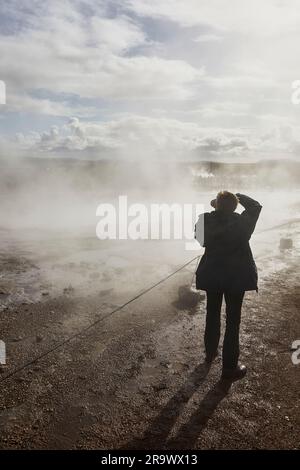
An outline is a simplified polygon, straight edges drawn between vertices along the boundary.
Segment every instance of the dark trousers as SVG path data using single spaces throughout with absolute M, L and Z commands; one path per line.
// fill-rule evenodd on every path
M 241 309 L 244 295 L 244 291 L 236 292 L 226 292 L 207 291 L 207 310 L 205 336 L 205 347 L 207 357 L 213 357 L 217 350 L 220 338 L 221 312 L 222 301 L 224 294 L 226 305 L 226 327 L 223 345 L 223 368 L 232 369 L 236 367 L 238 363 L 239 353 L 239 333 L 241 314 Z

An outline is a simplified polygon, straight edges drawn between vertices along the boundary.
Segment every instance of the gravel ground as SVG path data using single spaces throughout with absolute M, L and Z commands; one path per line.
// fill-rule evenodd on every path
M 261 281 L 259 293 L 247 293 L 244 305 L 241 335 L 241 359 L 250 369 L 245 379 L 230 386 L 219 382 L 220 370 L 220 358 L 216 360 L 209 371 L 203 365 L 203 335 L 205 315 L 205 299 L 200 295 L 197 304 L 185 288 L 190 281 L 191 271 L 187 268 L 120 311 L 101 321 L 102 317 L 124 301 L 122 294 L 112 296 L 109 288 L 88 296 L 75 294 L 71 288 L 60 295 L 44 295 L 42 299 L 33 303 L 19 303 L 2 311 L 0 318 L 1 336 L 6 342 L 10 360 L 0 375 L 0 449 L 107 449 L 131 449 L 144 448 L 168 449 L 185 448 L 208 449 L 299 449 L 300 405 L 299 401 L 300 367 L 292 364 L 291 357 L 291 343 L 300 337 L 299 311 L 300 297 L 299 258 L 293 257 L 286 266 L 270 274 Z M 96 320 L 100 320 L 96 326 L 8 379 L 4 379 L 9 372 L 44 352 Z

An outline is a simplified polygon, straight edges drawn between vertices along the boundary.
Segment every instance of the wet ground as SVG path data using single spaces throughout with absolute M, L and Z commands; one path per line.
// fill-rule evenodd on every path
M 261 281 L 258 293 L 247 293 L 243 311 L 241 338 L 241 358 L 249 368 L 249 373 L 243 381 L 230 385 L 219 382 L 220 357 L 208 371 L 203 365 L 203 336 L 205 313 L 204 295 L 189 290 L 196 261 L 119 311 L 119 306 L 168 275 L 198 253 L 184 251 L 179 243 L 157 243 L 145 242 L 106 244 L 92 237 L 73 239 L 66 235 L 50 238 L 39 235 L 14 239 L 8 231 L 2 231 L 0 295 L 1 307 L 0 319 L 1 335 L 7 346 L 7 365 L 0 370 L 0 448 L 200 448 L 299 448 L 300 405 L 299 400 L 300 367 L 291 362 L 291 343 L 300 338 L 299 313 L 299 221 L 290 221 L 268 231 L 257 233 L 253 241 Z M 292 233 L 294 244 L 292 249 L 279 251 L 279 239 Z M 93 323 L 93 327 L 79 333 Z M 9 375 L 21 366 L 19 372 Z

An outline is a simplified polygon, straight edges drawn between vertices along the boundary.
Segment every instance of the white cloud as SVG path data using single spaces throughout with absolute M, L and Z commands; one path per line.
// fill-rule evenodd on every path
M 194 41 L 199 43 L 212 42 L 217 42 L 222 40 L 222 36 L 221 35 L 213 34 L 202 34 L 193 39 L 195 40 Z
M 9 111 L 18 112 L 27 112 L 39 114 L 44 114 L 50 116 L 71 116 L 75 113 L 80 117 L 89 117 L 94 115 L 96 111 L 95 107 L 74 106 L 70 106 L 69 102 L 63 101 L 54 101 L 50 99 L 39 99 L 31 96 L 25 93 L 22 94 L 16 91 L 15 93 L 10 93 L 9 98 L 9 103 L 8 107 Z
M 260 35 L 279 35 L 283 32 L 297 32 L 299 27 L 300 17 L 299 5 L 297 0 L 289 0 L 285 1 L 275 0 L 229 0 L 192 0 L 179 1 L 177 0 L 124 0 L 127 5 L 134 11 L 140 15 L 165 18 L 177 22 L 183 26 L 188 26 L 207 25 L 218 30 L 230 32 L 235 31 L 242 33 L 254 33 Z
M 45 128 L 45 132 L 19 132 L 13 146 L 30 152 L 63 153 L 82 152 L 83 156 L 111 155 L 126 156 L 189 155 L 194 153 L 218 158 L 223 155 L 235 157 L 255 155 L 255 152 L 289 151 L 298 148 L 298 109 L 290 103 L 291 82 L 298 79 L 297 48 L 300 25 L 300 11 L 295 0 L 251 0 L 128 0 L 53 0 L 46 2 L 39 0 L 3 0 L 2 11 L 5 23 L 0 31 L 0 79 L 5 80 L 7 87 L 7 106 L 1 109 L 3 123 L 6 117 L 5 110 L 29 115 L 26 127 L 30 126 L 30 114 L 45 115 L 45 122 L 60 123 L 62 117 L 78 116 L 65 127 Z M 2 146 L 12 149 L 7 139 L 3 139 Z M 145 21 L 145 17 L 151 17 L 153 21 Z
M 103 18 L 95 16 L 91 18 L 91 41 L 93 41 L 94 45 L 100 48 L 106 47 L 109 52 L 117 53 L 121 53 L 126 51 L 133 47 L 140 46 L 146 44 L 146 38 L 143 31 L 128 17 L 123 15 L 117 18 Z
M 68 124 L 59 128 L 55 126 L 51 128 L 49 132 L 22 134 L 17 136 L 17 145 L 26 153 L 32 155 L 50 154 L 68 156 L 74 156 L 74 152 L 80 152 L 81 156 L 87 158 L 136 158 L 140 159 L 157 158 L 178 158 L 188 160 L 195 158 L 231 159 L 242 160 L 250 157 L 268 154 L 274 156 L 273 150 L 279 151 L 286 154 L 292 154 L 296 148 L 299 148 L 299 141 L 293 134 L 292 129 L 282 126 L 274 127 L 272 132 L 258 134 L 249 129 L 203 127 L 194 122 L 185 122 L 173 119 L 144 117 L 136 115 L 127 115 L 122 118 L 106 122 L 84 122 L 75 117 L 70 119 Z M 300 133 L 298 128 L 298 138 Z
M 56 2 L 50 4 L 52 8 L 42 10 L 33 23 L 17 34 L 1 36 L 0 46 L 1 66 L 8 89 L 7 105 L 9 110 L 35 111 L 52 115 L 67 115 L 78 112 L 66 103 L 51 103 L 46 99 L 33 98 L 30 94 L 32 90 L 40 89 L 57 94 L 73 94 L 82 98 L 121 99 L 184 99 L 192 95 L 193 85 L 203 74 L 203 68 L 197 69 L 184 61 L 139 54 L 135 56 L 126 54 L 130 49 L 151 44 L 142 29 L 127 16 L 121 15 L 113 19 L 94 15 L 85 18 L 74 7 L 74 3 L 64 2 L 67 12 Z

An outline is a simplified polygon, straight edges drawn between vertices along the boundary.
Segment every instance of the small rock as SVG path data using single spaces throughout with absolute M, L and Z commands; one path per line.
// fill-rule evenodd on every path
M 281 238 L 280 241 L 280 251 L 282 251 L 293 248 L 293 240 L 290 238 Z
M 0 295 L 9 295 L 10 293 L 11 292 L 7 289 L 2 287 L 0 287 Z
M 159 391 L 167 389 L 167 387 L 166 383 L 162 383 L 157 385 L 152 385 L 152 387 L 154 390 L 158 392 Z
M 74 292 L 74 288 L 70 285 L 68 287 L 64 288 L 63 292 L 66 294 Z
M 162 360 L 161 362 L 160 360 L 160 365 L 167 368 L 170 368 L 171 366 L 170 362 Z
M 36 342 L 38 343 L 43 341 L 43 337 L 41 335 L 37 335 L 36 338 Z
M 16 377 L 15 379 L 16 381 L 21 383 L 26 382 L 26 379 L 23 377 Z
M 10 341 L 14 342 L 18 342 L 22 340 L 23 338 L 20 336 L 14 338 Z

